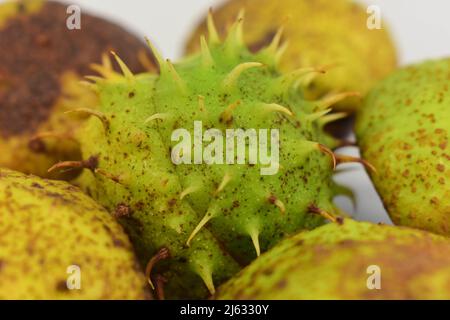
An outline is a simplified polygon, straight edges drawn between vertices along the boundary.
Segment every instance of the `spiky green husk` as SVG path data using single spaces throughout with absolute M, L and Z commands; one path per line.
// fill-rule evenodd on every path
M 224 34 L 237 13 L 242 9 L 246 9 L 246 23 L 248 27 L 245 33 L 245 41 L 252 50 L 257 50 L 269 43 L 280 25 L 284 25 L 284 32 L 281 38 L 287 42 L 286 52 L 281 60 L 280 68 L 287 71 L 295 68 L 316 65 L 325 65 L 334 66 L 327 77 L 322 77 L 315 79 L 311 86 L 305 88 L 310 97 L 319 97 L 333 90 L 359 91 L 363 96 L 378 81 L 394 70 L 397 64 L 396 51 L 387 27 L 387 23 L 383 21 L 381 29 L 368 29 L 367 23 L 372 17 L 366 13 L 367 8 L 352 1 L 346 0 L 332 0 L 226 0 L 214 9 L 219 34 Z M 186 51 L 191 53 L 199 50 L 198 37 L 206 31 L 206 17 L 193 33 L 187 42 Z M 344 101 L 334 106 L 335 110 L 350 112 L 356 111 L 361 106 L 361 100 L 353 98 Z
M 285 300 L 336 299 L 448 299 L 450 295 L 449 283 L 450 279 L 450 243 L 448 239 L 417 230 L 345 220 L 342 226 L 335 224 L 324 226 L 310 232 L 305 232 L 285 240 L 273 249 L 262 256 L 225 285 L 218 289 L 217 299 L 281 299 Z M 374 279 L 378 274 L 379 280 Z M 378 285 L 378 289 L 371 286 Z
M 225 42 L 220 42 L 211 26 L 209 43 L 202 39 L 203 52 L 174 65 L 165 61 L 154 51 L 160 65 L 161 75 L 133 76 L 119 58 L 125 76 L 119 76 L 104 68 L 105 79 L 96 81 L 101 103 L 99 119 L 91 119 L 79 136 L 85 160 L 94 156 L 99 164 L 82 174 L 79 182 L 92 196 L 113 212 L 119 208 L 126 208 L 127 214 L 120 217 L 120 222 L 125 226 L 134 242 L 144 264 L 162 247 L 169 249 L 171 258 L 159 263 L 152 274 L 162 273 L 167 280 L 166 293 L 168 298 L 198 298 L 214 292 L 214 286 L 223 282 L 252 260 L 261 251 L 265 251 L 286 236 L 303 229 L 312 229 L 324 223 L 323 218 L 310 212 L 318 213 L 318 209 L 333 213 L 332 199 L 335 194 L 333 181 L 333 156 L 323 144 L 331 145 L 334 141 L 323 133 L 322 128 L 329 106 L 335 99 L 312 102 L 303 100 L 298 87 L 319 70 L 307 69 L 283 75 L 277 71 L 277 46 L 273 45 L 255 55 L 250 53 L 242 43 L 242 18 L 234 26 Z M 184 128 L 192 133 L 194 121 L 203 121 L 203 127 L 224 130 L 228 128 L 280 129 L 280 171 L 276 176 L 261 176 L 261 165 L 174 165 L 171 160 L 171 135 L 174 129 Z
M 358 117 L 356 130 L 363 155 L 377 167 L 378 173 L 371 176 L 392 219 L 396 224 L 414 227 L 450 236 L 450 147 L 449 143 L 450 135 L 450 100 L 449 87 L 450 59 L 427 62 L 399 70 L 378 85 L 368 96 Z

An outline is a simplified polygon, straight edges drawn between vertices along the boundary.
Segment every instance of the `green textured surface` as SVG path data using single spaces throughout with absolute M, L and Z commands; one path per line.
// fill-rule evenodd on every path
M 128 208 L 132 214 L 119 219 L 132 237 L 143 264 L 162 247 L 169 248 L 172 258 L 158 264 L 156 272 L 163 273 L 168 280 L 166 291 L 168 298 L 193 298 L 204 297 L 208 294 L 204 282 L 214 291 L 213 286 L 223 282 L 256 257 L 255 247 L 251 237 L 259 239 L 261 251 L 265 251 L 283 238 L 300 230 L 312 229 L 324 223 L 323 219 L 308 212 L 310 204 L 333 213 L 332 199 L 336 190 L 332 180 L 333 166 L 331 157 L 321 150 L 319 142 L 331 146 L 334 141 L 323 133 L 322 124 L 328 118 L 319 116 L 329 106 L 320 101 L 306 102 L 294 86 L 306 78 L 300 72 L 284 75 L 277 71 L 275 55 L 276 51 L 266 50 L 253 55 L 242 44 L 239 21 L 224 43 L 209 42 L 210 48 L 175 65 L 160 59 L 161 75 L 122 76 L 106 74 L 106 80 L 99 80 L 97 84 L 101 101 L 100 109 L 109 121 L 107 132 L 98 119 L 91 119 L 79 135 L 84 159 L 97 155 L 99 163 L 98 169 L 108 173 L 110 178 L 86 170 L 78 182 L 96 199 L 114 213 L 119 204 Z M 229 128 L 280 129 L 280 172 L 272 176 L 261 176 L 260 165 L 174 165 L 171 160 L 171 135 L 174 129 L 185 128 L 191 132 L 196 120 L 202 120 L 204 127 L 222 130 Z M 223 83 L 238 65 L 257 61 L 261 66 L 245 70 L 228 86 Z M 203 217 L 213 217 L 193 238 L 188 247 L 187 240 Z M 275 103 L 284 106 L 291 114 L 269 110 L 263 105 Z M 238 105 L 232 113 L 232 121 L 224 121 L 224 111 L 239 100 Z M 231 178 L 223 190 L 217 191 L 225 177 Z M 274 204 L 275 199 L 284 202 L 285 212 Z M 180 195 L 190 187 L 194 192 L 181 199 Z M 146 123 L 146 119 L 155 115 L 160 118 Z

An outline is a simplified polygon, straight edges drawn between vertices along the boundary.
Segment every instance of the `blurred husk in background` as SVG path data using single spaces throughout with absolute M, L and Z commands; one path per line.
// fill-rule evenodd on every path
M 115 51 L 125 59 L 133 72 L 156 71 L 151 53 L 143 42 L 119 26 L 102 19 L 90 15 L 82 11 L 81 29 L 69 30 L 66 23 L 69 16 L 66 4 L 37 0 L 10 1 L 0 4 L 0 51 L 5 52 L 0 63 L 0 155 L 0 166 L 44 177 L 63 179 L 73 178 L 77 174 L 77 170 L 56 174 L 50 174 L 46 171 L 58 161 L 69 160 L 80 160 L 79 146 L 74 140 L 74 132 L 87 115 L 76 111 L 81 108 L 94 108 L 98 103 L 96 95 L 80 83 L 86 75 L 97 74 L 90 67 L 92 63 L 99 63 L 103 54 L 108 54 L 111 50 Z

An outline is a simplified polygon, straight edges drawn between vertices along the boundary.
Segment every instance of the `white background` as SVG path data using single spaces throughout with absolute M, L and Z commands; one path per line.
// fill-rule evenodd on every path
M 208 0 L 79 0 L 65 1 L 71 4 L 79 4 L 85 9 L 111 19 L 125 26 L 139 35 L 150 37 L 157 45 L 166 57 L 174 59 L 180 57 L 185 39 L 199 20 L 207 11 L 209 7 L 217 6 L 221 1 Z M 360 0 L 359 2 L 369 5 L 374 4 L 381 8 L 383 18 L 389 24 L 398 48 L 400 61 L 402 65 L 439 57 L 450 56 L 450 0 Z M 378 222 L 390 222 L 376 193 L 363 169 L 358 166 L 350 165 L 344 168 L 352 171 L 337 175 L 337 180 L 353 189 L 357 197 L 357 205 L 354 212 L 348 200 L 339 199 L 339 203 L 347 211 L 353 212 L 357 219 Z M 345 153 L 356 155 L 357 150 L 345 149 Z

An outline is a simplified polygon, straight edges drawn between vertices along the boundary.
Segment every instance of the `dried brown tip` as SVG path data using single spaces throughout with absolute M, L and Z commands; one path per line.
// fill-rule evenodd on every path
M 376 168 L 369 162 L 363 159 L 356 157 L 349 156 L 345 155 L 336 155 L 337 164 L 352 163 L 359 163 L 363 165 L 368 170 L 376 174 L 377 172 Z
M 165 300 L 164 287 L 165 285 L 168 281 L 165 277 L 159 274 L 158 274 L 154 276 L 155 283 L 156 297 L 159 300 Z
M 80 108 L 76 109 L 65 112 L 65 114 L 76 113 L 82 113 L 87 114 L 91 116 L 97 117 L 102 123 L 106 131 L 107 129 L 108 131 L 110 123 L 106 115 L 99 111 L 90 109 L 88 108 Z
M 319 208 L 315 205 L 311 205 L 308 207 L 308 211 L 311 213 L 322 216 L 325 219 L 331 222 L 336 223 L 339 225 L 342 225 L 344 221 L 344 220 L 342 217 L 336 216 L 330 213 L 325 210 Z
M 98 157 L 92 156 L 89 159 L 81 161 L 68 161 L 60 162 L 51 167 L 48 171 L 50 173 L 56 170 L 65 169 L 74 169 L 78 168 L 83 169 L 88 169 L 94 172 L 96 169 L 98 165 Z
M 51 173 L 57 170 L 63 169 L 67 169 L 84 168 L 83 166 L 83 162 L 81 161 L 67 161 L 63 162 L 60 162 L 54 165 L 49 169 L 48 168 L 48 173 Z
M 229 105 L 221 114 L 219 119 L 220 123 L 224 123 L 228 124 L 232 123 L 233 119 L 233 113 L 236 108 L 242 103 L 240 102 L 242 101 L 238 100 L 236 102 Z
M 329 155 L 331 157 L 333 164 L 333 170 L 335 170 L 337 166 L 338 163 L 336 157 L 335 153 L 332 150 L 325 146 L 321 144 L 319 144 L 319 150 L 327 155 Z
M 154 267 L 159 261 L 164 260 L 170 258 L 170 252 L 167 248 L 163 247 L 163 248 L 159 250 L 157 254 L 152 257 L 147 264 L 145 271 L 145 275 L 148 282 L 153 290 L 155 290 L 155 286 L 153 285 L 151 277 L 151 273 Z
M 284 215 L 286 211 L 286 208 L 283 202 L 274 195 L 271 195 L 268 199 L 269 202 L 279 208 L 280 211 L 282 215 Z
M 120 184 L 122 184 L 120 177 L 112 174 L 102 169 L 98 168 L 97 167 L 94 171 L 95 174 L 98 174 L 108 179 L 109 179 L 114 182 Z
M 114 217 L 118 219 L 124 217 L 129 217 L 132 213 L 130 206 L 126 205 L 122 203 L 122 204 L 117 205 L 117 206 L 113 214 Z

